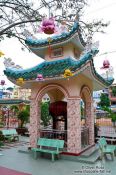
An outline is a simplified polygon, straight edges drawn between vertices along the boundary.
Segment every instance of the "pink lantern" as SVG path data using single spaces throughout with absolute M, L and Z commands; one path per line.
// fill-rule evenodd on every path
M 103 63 L 103 68 L 109 68 L 110 66 L 110 64 L 108 60 L 104 60 Z
M 5 80 L 1 80 L 1 83 L 0 83 L 2 86 L 5 85 Z
M 56 32 L 56 27 L 54 22 L 55 22 L 53 17 L 49 18 L 50 19 L 45 18 L 43 19 L 41 29 L 40 30 L 46 34 L 52 34 Z
M 38 74 L 36 80 L 39 81 L 43 81 L 44 79 L 42 74 Z
M 103 67 L 100 69 L 108 69 L 110 66 L 110 62 L 108 60 L 104 60 L 103 63 Z

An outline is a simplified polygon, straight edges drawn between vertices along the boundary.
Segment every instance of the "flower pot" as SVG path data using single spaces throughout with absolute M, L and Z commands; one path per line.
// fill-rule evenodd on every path
M 28 133 L 28 129 L 26 128 L 16 128 L 16 130 L 18 134 L 23 136 L 23 134 L 24 136 L 27 131 Z

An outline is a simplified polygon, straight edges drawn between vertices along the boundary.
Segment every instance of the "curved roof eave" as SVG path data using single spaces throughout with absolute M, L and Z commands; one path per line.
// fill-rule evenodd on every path
M 64 32 L 60 34 L 49 37 L 51 38 L 51 40 L 50 44 L 52 45 L 52 44 L 54 45 L 59 43 L 64 42 L 64 43 L 71 38 L 72 38 L 72 37 L 76 32 L 78 35 L 78 37 L 82 46 L 84 47 L 86 44 L 83 39 L 80 31 L 78 22 L 75 22 L 70 32 Z M 44 47 L 48 47 L 49 43 L 48 39 L 47 38 L 45 39 L 39 39 L 27 38 L 25 41 L 25 42 L 28 46 L 30 49 L 36 48 L 41 49 L 46 48 Z
M 74 76 L 82 72 L 81 69 L 83 65 L 84 67 L 86 63 L 89 62 L 91 63 L 90 68 L 91 66 L 92 73 L 94 77 L 97 81 L 99 81 L 105 85 L 106 86 L 112 85 L 113 79 L 107 81 L 97 73 L 94 67 L 93 61 L 92 60 L 93 56 L 95 56 L 98 52 L 98 50 L 97 49 L 93 49 L 85 54 L 79 59 L 81 60 L 74 60 L 70 58 L 66 58 L 61 60 L 57 60 L 50 62 L 51 61 L 46 61 L 32 68 L 24 70 L 18 70 L 6 69 L 4 72 L 6 76 L 7 76 L 9 80 L 16 84 L 16 80 L 21 77 L 25 79 L 26 82 L 30 82 L 30 83 L 34 82 L 36 78 L 38 73 L 41 74 L 43 74 L 44 80 L 45 81 L 60 79 L 62 79 L 65 77 L 62 77 L 63 73 L 65 69 L 70 69 L 74 74 Z M 77 71 L 77 74 L 76 73 Z

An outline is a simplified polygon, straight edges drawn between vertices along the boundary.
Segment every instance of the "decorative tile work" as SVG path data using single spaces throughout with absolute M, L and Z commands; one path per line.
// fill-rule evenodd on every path
M 67 124 L 68 128 L 67 135 L 67 148 L 68 152 L 77 153 L 79 153 L 81 150 L 81 125 L 80 110 L 80 99 L 68 99 L 67 104 Z
M 40 109 L 39 105 L 40 107 L 40 102 L 38 102 L 35 100 L 31 100 L 31 102 L 30 107 L 31 105 L 30 112 L 30 126 L 29 130 L 30 136 L 30 146 L 32 147 L 36 147 L 37 138 L 39 137 L 40 120 Z

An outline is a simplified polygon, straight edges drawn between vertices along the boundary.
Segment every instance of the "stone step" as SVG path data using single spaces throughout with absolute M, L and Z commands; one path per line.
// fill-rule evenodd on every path
M 99 159 L 100 155 L 98 151 L 94 152 L 91 156 L 87 157 L 85 157 L 79 156 L 77 159 L 78 162 L 85 163 L 93 164 Z
M 92 154 L 88 156 L 83 157 L 85 156 L 75 156 L 71 155 L 61 154 L 61 159 L 72 161 L 74 161 L 84 163 L 88 163 L 93 164 L 98 160 L 100 156 L 99 151 L 94 151 L 96 152 L 92 152 Z
M 96 152 L 98 152 L 99 148 L 98 145 L 96 145 L 92 147 L 87 150 L 80 155 L 82 157 L 89 157 Z

